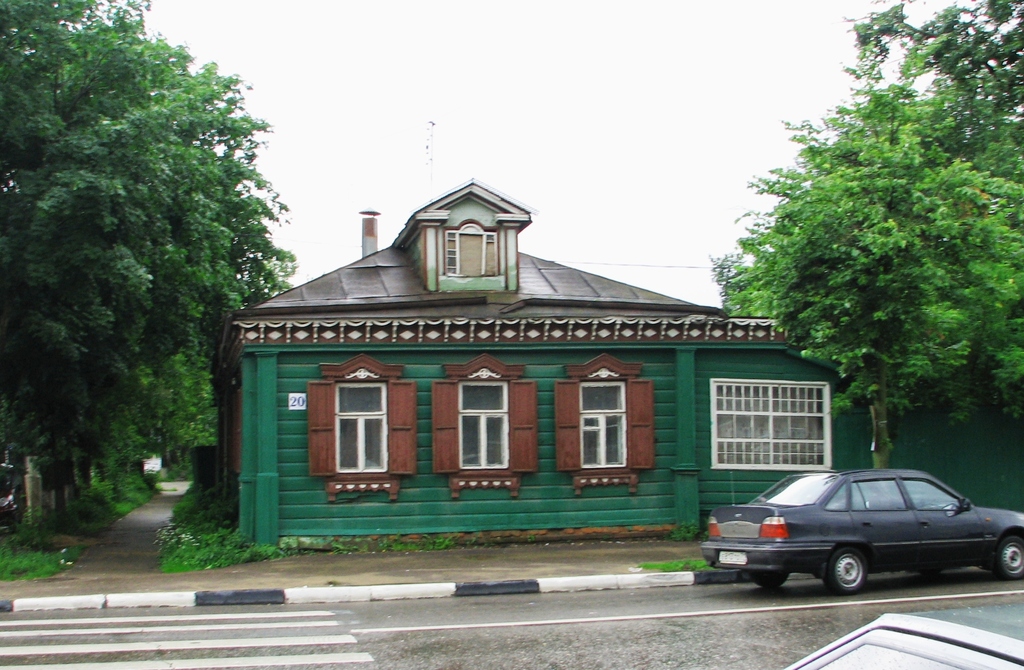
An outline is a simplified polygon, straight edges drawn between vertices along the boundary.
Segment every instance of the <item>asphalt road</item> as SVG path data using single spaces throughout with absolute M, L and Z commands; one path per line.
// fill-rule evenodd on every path
M 996 582 L 989 573 L 973 569 L 950 572 L 935 582 L 913 575 L 873 575 L 865 592 L 851 599 L 830 596 L 816 579 L 794 579 L 777 592 L 745 584 L 618 591 L 352 603 L 328 608 L 285 606 L 12 613 L 0 615 L 0 666 L 89 670 L 146 670 L 151 668 L 289 667 L 308 668 L 347 667 L 448 670 L 642 668 L 780 669 L 886 612 L 915 612 L 961 607 L 1024 602 L 1024 582 Z M 96 644 L 132 646 L 97 648 Z M 173 659 L 201 659 L 190 663 Z

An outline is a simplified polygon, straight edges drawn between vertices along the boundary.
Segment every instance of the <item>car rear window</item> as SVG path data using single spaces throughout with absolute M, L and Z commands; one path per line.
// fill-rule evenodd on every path
M 817 473 L 807 475 L 793 475 L 782 480 L 752 502 L 778 505 L 795 506 L 814 504 L 839 477 L 834 473 Z

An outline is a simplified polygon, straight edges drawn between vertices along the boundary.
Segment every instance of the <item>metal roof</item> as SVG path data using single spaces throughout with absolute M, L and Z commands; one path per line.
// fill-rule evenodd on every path
M 422 278 L 410 258 L 398 248 L 389 247 L 236 314 L 236 318 L 278 315 L 318 315 L 343 313 L 348 316 L 439 318 L 448 316 L 488 318 L 511 317 L 620 315 L 625 316 L 703 314 L 724 316 L 720 309 L 687 302 L 525 254 L 519 253 L 519 291 L 467 291 L 433 292 L 426 289 Z

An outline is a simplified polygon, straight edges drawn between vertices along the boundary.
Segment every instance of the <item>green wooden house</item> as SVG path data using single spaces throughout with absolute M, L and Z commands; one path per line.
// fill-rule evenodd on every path
M 222 432 L 226 465 L 239 476 L 241 531 L 260 542 L 278 542 L 281 538 L 600 528 L 641 529 L 696 522 L 714 505 L 748 498 L 788 471 L 852 466 L 829 411 L 835 372 L 792 351 L 768 319 L 728 318 L 718 309 L 689 303 L 520 253 L 517 235 L 532 222 L 532 209 L 474 180 L 447 193 L 413 213 L 392 246 L 376 252 L 371 241 L 362 259 L 230 317 L 221 347 L 223 393 Z M 364 231 L 375 232 L 375 212 L 365 212 Z

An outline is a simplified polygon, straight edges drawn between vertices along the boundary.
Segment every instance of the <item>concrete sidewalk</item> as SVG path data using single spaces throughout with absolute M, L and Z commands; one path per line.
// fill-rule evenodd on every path
M 649 584 L 659 579 L 667 583 L 674 579 L 638 569 L 639 564 L 701 557 L 698 544 L 661 541 L 597 541 L 522 545 L 400 553 L 312 554 L 219 569 L 173 574 L 160 573 L 157 559 L 156 530 L 169 521 L 172 508 L 184 493 L 185 485 L 162 485 L 166 490 L 118 522 L 85 551 L 77 564 L 65 572 L 45 580 L 0 582 L 0 601 L 108 594 L 223 592 L 335 587 L 377 587 L 386 585 L 491 583 L 621 575 L 650 575 Z

